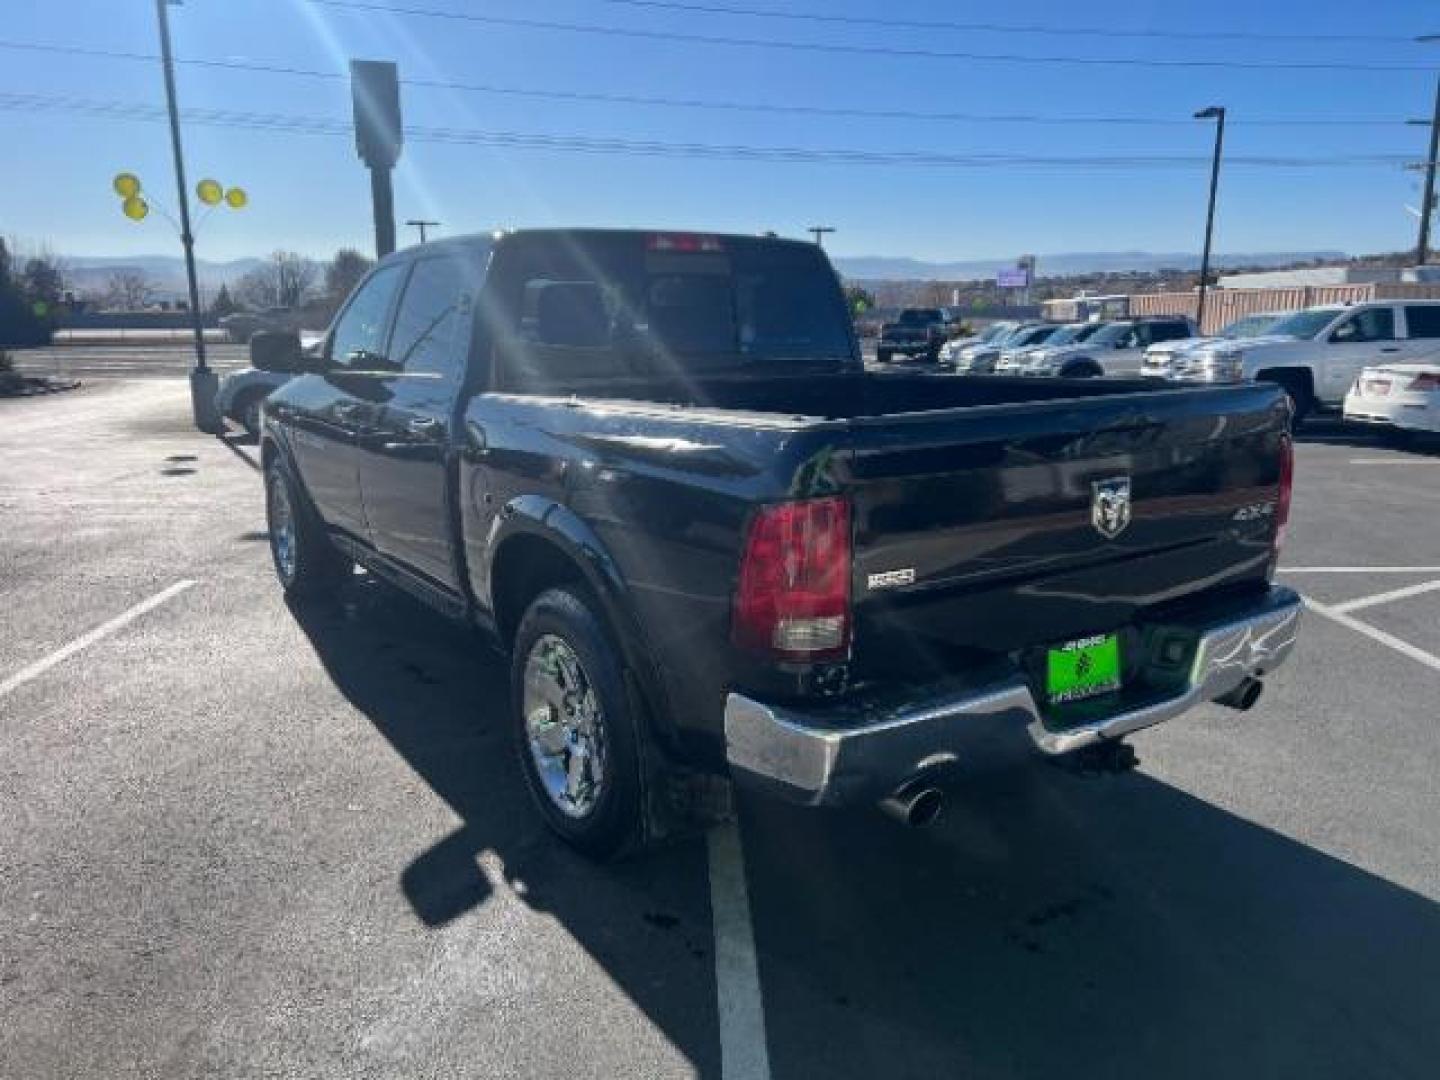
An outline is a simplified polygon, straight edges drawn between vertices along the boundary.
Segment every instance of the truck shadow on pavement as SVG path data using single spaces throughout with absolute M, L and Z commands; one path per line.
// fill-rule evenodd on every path
M 942 822 L 929 831 L 906 830 L 868 810 L 823 815 L 748 796 L 739 801 L 772 1067 L 776 1077 L 952 1076 L 1005 1077 L 1430 1076 L 1440 1055 L 1440 908 L 1428 899 L 1140 773 L 1080 778 L 1030 760 L 959 775 Z M 551 837 L 531 810 L 505 726 L 506 670 L 478 639 L 372 581 L 357 578 L 338 605 L 291 608 L 333 681 L 463 824 L 396 872 L 416 917 L 438 931 L 484 907 L 502 887 L 557 921 L 702 1075 L 719 1075 L 706 867 L 700 845 L 677 846 L 613 867 L 588 864 Z
M 1416 894 L 1142 774 L 1083 778 L 1034 763 L 974 778 L 954 789 L 944 819 L 928 833 L 904 832 L 868 813 L 826 822 L 792 809 L 749 801 L 742 816 L 775 1076 L 1156 1077 L 1431 1076 L 1440 1057 L 1440 997 L 1433 988 L 1440 961 L 1440 906 Z
M 477 634 L 447 621 L 363 575 L 347 586 L 338 604 L 291 604 L 291 609 L 333 682 L 430 788 L 453 809 L 463 824 L 399 871 L 401 889 L 419 920 L 438 931 L 485 906 L 502 887 L 534 910 L 554 918 L 704 1076 L 718 1073 L 707 883 L 703 847 L 695 843 L 668 848 L 642 859 L 601 867 L 585 861 L 552 836 L 532 810 L 506 726 L 507 668 Z M 506 933 L 553 939 L 554 928 L 538 920 Z M 525 956 L 522 938 L 505 955 Z M 585 1014 L 578 1013 L 559 1022 L 569 1026 Z M 573 987 L 556 987 L 556 995 L 573 994 Z

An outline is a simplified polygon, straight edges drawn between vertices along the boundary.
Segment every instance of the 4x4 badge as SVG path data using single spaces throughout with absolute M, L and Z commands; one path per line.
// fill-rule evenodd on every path
M 1131 522 L 1131 479 L 1127 476 L 1092 482 L 1092 522 L 1097 531 L 1108 539 L 1116 538 Z

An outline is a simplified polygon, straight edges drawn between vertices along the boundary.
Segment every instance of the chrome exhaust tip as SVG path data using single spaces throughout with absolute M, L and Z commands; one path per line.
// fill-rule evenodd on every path
M 1247 711 L 1257 703 L 1263 691 L 1263 682 L 1259 679 L 1252 677 L 1247 677 L 1244 681 L 1227 693 L 1215 699 L 1216 703 L 1241 711 Z
M 944 797 L 940 789 L 916 781 L 902 786 L 889 796 L 879 801 L 881 811 L 907 827 L 918 828 L 926 827 L 938 819 L 943 809 Z

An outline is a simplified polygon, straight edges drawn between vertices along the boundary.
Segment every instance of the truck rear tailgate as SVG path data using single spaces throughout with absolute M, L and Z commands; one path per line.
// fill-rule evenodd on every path
M 1289 425 L 1286 407 L 1274 386 L 1250 386 L 1164 391 L 854 419 L 848 475 L 854 513 L 855 666 L 858 674 L 951 666 L 957 652 L 998 654 L 1127 627 L 1143 614 L 1202 595 L 1263 583 L 1270 573 L 1282 443 Z

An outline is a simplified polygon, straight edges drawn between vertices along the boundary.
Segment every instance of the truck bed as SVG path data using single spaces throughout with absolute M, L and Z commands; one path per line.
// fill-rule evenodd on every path
M 699 697 L 694 713 L 709 713 L 727 688 L 750 687 L 773 698 L 803 697 L 872 681 L 916 683 L 989 663 L 1020 664 L 1028 650 L 1094 633 L 1135 629 L 1174 609 L 1264 587 L 1273 568 L 1273 517 L 1288 413 L 1277 389 L 1263 385 L 1176 389 L 1146 381 L 979 378 L 858 372 L 823 376 L 613 380 L 577 395 L 519 395 L 506 401 L 506 419 L 523 423 L 527 441 L 542 431 L 558 455 L 580 448 L 600 466 L 583 474 L 606 478 L 605 490 L 573 494 L 618 555 L 633 586 L 664 666 L 703 674 L 678 692 Z M 852 503 L 854 648 L 842 671 L 782 672 L 713 651 L 729 634 L 729 606 L 746 519 L 756 503 L 841 493 Z M 1123 478 L 1130 485 L 1130 521 L 1111 537 L 1094 524 L 1096 484 Z
M 1149 380 L 1039 379 L 861 372 L 857 371 L 766 376 L 748 371 L 734 376 L 700 375 L 672 379 L 652 377 L 610 378 L 592 383 L 570 383 L 565 387 L 534 387 L 537 392 L 574 394 L 575 399 L 618 400 L 822 419 L 852 419 L 985 406 L 1149 393 L 1166 388 Z

